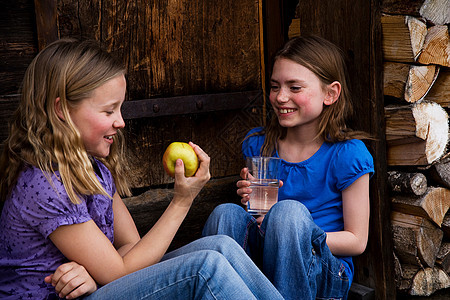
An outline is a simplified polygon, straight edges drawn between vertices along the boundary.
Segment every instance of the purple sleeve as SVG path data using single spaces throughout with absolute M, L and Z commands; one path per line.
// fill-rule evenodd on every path
M 32 227 L 46 238 L 57 228 L 62 225 L 68 225 L 86 222 L 91 219 L 87 209 L 85 201 L 83 201 L 79 204 L 73 204 L 70 200 L 63 185 L 55 176 L 51 176 L 52 182 L 49 182 L 40 170 L 34 168 L 31 172 L 27 172 L 19 179 L 18 184 L 20 184 L 20 192 L 22 199 L 23 208 L 21 212 L 23 219 Z

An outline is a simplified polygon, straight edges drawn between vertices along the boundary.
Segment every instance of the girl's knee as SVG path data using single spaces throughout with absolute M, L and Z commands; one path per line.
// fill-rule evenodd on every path
M 235 245 L 238 246 L 238 245 L 234 239 L 226 235 L 219 235 L 221 234 L 214 236 L 216 244 L 223 245 L 227 247 L 228 245 L 235 246 Z
M 301 202 L 294 200 L 282 200 L 274 205 L 271 210 L 271 214 L 274 214 L 279 216 L 283 218 L 286 218 L 286 216 L 300 216 L 310 218 L 310 213 L 306 207 Z
M 245 210 L 241 207 L 235 204 L 231 203 L 227 203 L 219 205 L 212 211 L 207 221 L 208 222 L 214 222 L 212 223 L 219 222 L 232 222 L 233 219 L 237 218 L 243 213 L 245 213 Z
M 206 237 L 206 238 L 210 240 L 208 241 L 211 246 L 210 247 L 211 250 L 216 251 L 223 254 L 228 253 L 234 252 L 243 250 L 242 249 L 242 248 L 234 239 L 229 236 L 221 234 L 217 234 L 219 235 L 214 235 Z
M 226 260 L 224 256 L 219 252 L 214 250 L 203 250 L 196 253 L 199 254 L 201 257 L 202 255 L 202 261 L 208 266 L 216 266 L 219 264 L 226 262 Z
M 242 209 L 241 207 L 235 204 L 231 203 L 223 203 L 225 204 L 221 204 L 214 208 L 213 213 L 212 211 L 211 215 L 216 215 L 220 216 L 225 215 L 232 214 L 234 215 L 236 211 L 238 211 Z
M 267 218 L 267 222 L 271 224 L 271 226 L 282 227 L 282 230 L 286 230 L 287 227 L 300 228 L 304 226 L 308 226 L 313 220 L 309 211 L 303 204 L 298 201 L 292 200 L 282 200 L 273 206 L 265 218 Z
M 228 235 L 234 237 L 236 232 L 240 232 L 245 229 L 245 225 L 247 213 L 243 208 L 235 204 L 223 204 L 216 207 L 210 215 L 207 220 L 204 226 L 202 234 L 204 236 L 222 234 Z

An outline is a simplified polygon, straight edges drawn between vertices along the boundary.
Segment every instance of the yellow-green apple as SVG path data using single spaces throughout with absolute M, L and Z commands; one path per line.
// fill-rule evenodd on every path
M 169 176 L 174 177 L 175 175 L 175 164 L 177 159 L 182 159 L 184 164 L 185 172 L 185 176 L 188 177 L 193 176 L 196 172 L 198 168 L 199 163 L 198 158 L 192 147 L 188 144 L 183 142 L 174 142 L 169 145 L 164 153 L 162 161 L 165 170 Z

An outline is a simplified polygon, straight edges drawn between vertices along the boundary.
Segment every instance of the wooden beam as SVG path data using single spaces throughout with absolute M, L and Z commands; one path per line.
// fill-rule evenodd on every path
M 57 0 L 34 0 L 35 8 L 38 43 L 39 50 L 42 50 L 46 46 L 59 38 L 58 29 L 57 6 Z
M 167 98 L 161 98 L 125 101 L 122 108 L 122 114 L 125 119 L 133 119 L 149 117 L 156 117 L 172 115 L 180 115 L 229 110 L 242 109 L 250 109 L 254 106 L 261 106 L 262 100 L 262 91 L 252 91 L 229 93 L 213 94 L 195 95 L 191 95 Z
M 182 96 L 178 97 L 147 99 L 124 101 L 122 108 L 122 114 L 124 119 L 133 119 L 149 117 L 156 117 L 183 114 L 191 114 L 241 109 L 246 109 L 251 110 L 255 107 L 260 107 L 262 102 L 262 91 L 257 90 L 255 91 L 250 91 L 230 93 L 195 95 Z M 17 108 L 20 97 L 19 94 L 5 96 L 0 96 L 0 120 L 5 121 L 0 123 L 0 128 L 7 125 L 7 120 Z

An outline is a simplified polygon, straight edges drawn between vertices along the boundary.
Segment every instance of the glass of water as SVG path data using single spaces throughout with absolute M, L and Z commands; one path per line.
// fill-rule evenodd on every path
M 278 200 L 278 193 L 279 183 L 278 170 L 281 158 L 256 156 L 258 157 L 246 157 L 246 165 L 249 171 L 248 181 L 250 181 L 250 187 L 252 191 L 249 195 L 248 207 L 247 208 L 248 212 L 253 215 L 265 215 L 269 210 Z

